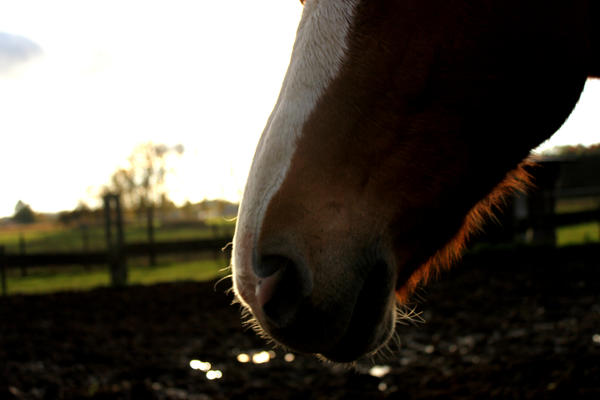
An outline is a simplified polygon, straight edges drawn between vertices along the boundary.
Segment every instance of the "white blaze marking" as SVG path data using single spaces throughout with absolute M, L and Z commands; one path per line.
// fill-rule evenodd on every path
M 253 238 L 252 243 L 245 243 L 246 247 L 254 245 L 262 223 L 262 219 L 270 200 L 280 187 L 288 171 L 295 148 L 303 126 L 319 99 L 333 79 L 337 76 L 347 50 L 347 38 L 356 5 L 358 0 L 310 0 L 306 3 L 298 29 L 289 67 L 285 77 L 279 97 L 258 144 L 240 207 L 235 237 L 232 264 L 235 276 L 244 276 L 246 271 L 235 263 L 244 263 L 248 269 L 251 256 L 252 248 L 243 248 L 244 238 L 249 235 Z

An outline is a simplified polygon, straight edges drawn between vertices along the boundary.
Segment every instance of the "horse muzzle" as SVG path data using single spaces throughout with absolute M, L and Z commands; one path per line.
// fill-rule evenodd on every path
M 283 346 L 299 352 L 320 354 L 335 362 L 350 362 L 362 356 L 376 351 L 387 342 L 393 332 L 395 320 L 394 277 L 391 268 L 380 258 L 358 256 L 349 258 L 341 255 L 351 252 L 329 251 L 336 256 L 326 256 L 327 251 L 299 250 L 290 245 L 292 241 L 278 240 L 275 245 L 257 245 L 251 257 L 245 256 L 236 248 L 236 260 L 250 261 L 250 265 L 234 262 L 234 283 L 237 294 L 248 307 L 263 331 Z

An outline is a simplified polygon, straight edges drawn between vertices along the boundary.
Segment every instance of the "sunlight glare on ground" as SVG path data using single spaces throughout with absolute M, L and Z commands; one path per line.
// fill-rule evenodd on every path
M 221 379 L 223 375 L 221 370 L 210 370 L 208 372 L 207 370 L 206 376 L 208 380 L 212 380 Z
M 431 354 L 435 351 L 435 347 L 432 345 L 427 345 L 426 347 L 425 345 L 424 352 L 427 354 Z
M 378 365 L 371 367 L 368 374 L 374 377 L 381 378 L 388 374 L 391 370 L 390 366 L 386 365 L 380 366 L 381 365 Z
M 212 367 L 211 363 L 209 362 L 205 362 L 195 359 L 190 361 L 190 367 L 195 370 L 199 370 L 205 372 L 209 371 Z
M 268 363 L 277 356 L 275 352 L 271 350 L 269 351 L 263 350 L 252 352 L 241 352 L 237 354 L 236 358 L 239 363 L 245 364 L 251 362 L 254 364 L 264 364 Z M 290 362 L 293 361 L 293 357 L 290 361 L 288 361 L 288 354 L 286 354 L 285 359 L 287 361 Z
M 262 364 L 270 362 L 271 358 L 272 358 L 270 353 L 266 351 L 261 351 L 261 352 L 253 354 L 252 358 L 252 362 L 256 364 Z
M 209 362 L 203 361 L 196 359 L 194 359 L 189 362 L 189 364 L 192 369 L 200 371 L 205 372 L 207 380 L 213 380 L 222 379 L 223 375 L 222 371 L 217 369 L 212 369 L 213 365 Z

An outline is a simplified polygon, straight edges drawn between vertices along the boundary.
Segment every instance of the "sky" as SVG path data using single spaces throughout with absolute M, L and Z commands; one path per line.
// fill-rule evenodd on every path
M 52 212 L 74 208 L 81 199 L 94 206 L 99 191 L 117 168 L 126 166 L 128 156 L 139 143 L 150 141 L 170 145 L 183 144 L 186 152 L 170 166 L 177 172 L 166 178 L 170 197 L 177 203 L 215 197 L 239 202 L 256 144 L 277 97 L 288 62 L 302 8 L 298 0 L 143 1 L 81 0 L 34 1 L 30 0 L 0 0 L 0 204 L 0 216 L 12 215 L 18 199 L 24 201 L 40 212 Z M 566 144 L 589 144 L 600 142 L 600 81 L 589 81 L 579 104 L 569 121 L 543 148 Z

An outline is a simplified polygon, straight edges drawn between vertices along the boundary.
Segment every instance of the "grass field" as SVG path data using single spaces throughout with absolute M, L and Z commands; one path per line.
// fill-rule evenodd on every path
M 5 247 L 7 253 L 19 253 L 22 239 L 25 243 L 25 251 L 30 254 L 38 252 L 64 252 L 81 251 L 84 247 L 84 241 L 87 241 L 87 250 L 104 250 L 106 246 L 103 227 L 99 225 L 89 227 L 85 232 L 86 240 L 82 229 L 78 227 L 68 227 L 47 223 L 19 226 L 13 226 L 0 230 L 0 245 Z M 27 269 L 27 276 L 21 276 L 20 270 L 10 270 L 7 279 L 7 294 L 21 294 L 46 293 L 68 290 L 86 290 L 96 287 L 109 285 L 110 278 L 107 266 L 98 266 L 87 269 L 82 266 L 68 266 L 64 267 L 32 267 Z M 225 275 L 224 269 L 229 261 L 224 258 L 210 259 L 200 255 L 185 257 L 159 257 L 159 266 L 149 267 L 145 258 L 132 259 L 128 260 L 130 284 L 152 284 L 156 283 L 187 280 L 206 281 Z M 203 226 L 155 227 L 155 241 L 169 241 L 210 238 L 218 236 L 232 235 L 234 222 L 222 219 Z M 125 226 L 125 242 L 143 242 L 147 240 L 145 226 Z
M 590 222 L 574 225 L 561 227 L 556 229 L 557 241 L 558 246 L 574 245 L 595 242 L 600 242 L 600 222 L 594 222 Z M 600 198 L 596 197 L 589 197 L 587 198 L 565 199 L 559 200 L 555 206 L 555 210 L 557 214 L 594 210 L 600 209 Z
M 598 242 L 600 242 L 600 223 L 594 222 L 587 223 L 563 227 L 556 229 L 557 237 L 557 246 L 563 246 Z
M 60 291 L 87 290 L 101 286 L 107 286 L 111 283 L 107 266 L 99 266 L 87 269 L 81 266 L 70 266 L 57 268 L 29 268 L 27 276 L 20 276 L 19 270 L 12 270 L 7 279 L 7 294 L 33 294 L 50 293 Z M 155 267 L 151 267 L 133 263 L 129 268 L 129 283 L 133 285 L 137 284 L 148 285 L 162 282 L 185 281 L 208 281 L 224 276 L 228 273 L 226 267 L 228 262 L 223 259 L 206 259 L 202 260 L 171 262 L 163 263 Z M 224 282 L 224 286 L 230 285 Z
M 6 252 L 15 253 L 19 252 L 20 241 L 24 239 L 26 252 L 30 253 L 41 252 L 58 252 L 81 251 L 84 247 L 84 242 L 87 242 L 87 250 L 104 250 L 106 246 L 104 228 L 100 225 L 91 226 L 85 230 L 78 227 L 66 227 L 61 225 L 45 223 L 19 226 L 14 226 L 8 229 L 0 229 L 0 245 L 5 246 Z M 162 241 L 211 238 L 217 236 L 233 235 L 234 222 L 222 219 L 220 223 L 203 226 L 173 227 L 166 227 L 156 226 L 155 231 L 155 241 Z M 147 241 L 147 232 L 145 226 L 125 226 L 125 242 L 142 242 Z

